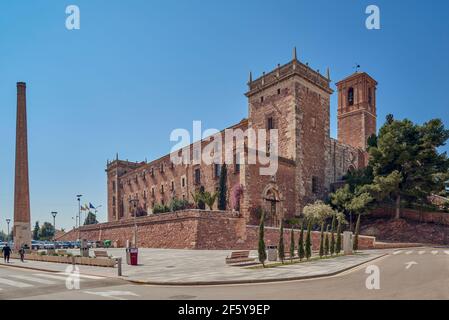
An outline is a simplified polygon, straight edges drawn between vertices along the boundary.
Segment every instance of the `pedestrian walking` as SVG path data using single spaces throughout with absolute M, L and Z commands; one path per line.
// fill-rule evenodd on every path
M 19 253 L 21 262 L 24 262 L 25 248 L 23 247 L 17 252 Z
M 11 251 L 11 247 L 10 249 L 8 242 L 2 249 L 2 253 L 4 258 L 5 263 L 9 263 L 10 255 Z

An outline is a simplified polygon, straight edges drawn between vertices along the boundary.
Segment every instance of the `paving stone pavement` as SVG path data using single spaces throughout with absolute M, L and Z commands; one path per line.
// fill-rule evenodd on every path
M 305 263 L 280 266 L 275 268 L 257 269 L 252 269 L 230 266 L 225 264 L 225 257 L 230 255 L 231 251 L 221 250 L 211 251 L 178 250 L 164 249 L 139 249 L 139 266 L 126 266 L 125 249 L 108 249 L 108 254 L 123 258 L 123 279 L 141 282 L 167 284 L 187 284 L 191 283 L 204 284 L 208 283 L 273 281 L 278 280 L 295 279 L 299 277 L 313 277 L 332 274 L 364 263 L 377 258 L 389 252 L 385 250 L 364 251 L 360 254 L 352 256 L 341 256 L 336 258 L 313 261 Z M 12 265 L 60 272 L 64 271 L 68 265 L 52 263 L 29 261 L 22 263 L 16 260 L 12 260 Z M 80 272 L 87 274 L 111 277 L 117 277 L 117 268 L 105 268 L 86 266 L 80 266 Z M 257 252 L 252 251 L 251 256 L 257 257 Z M 75 249 L 71 252 L 77 253 Z

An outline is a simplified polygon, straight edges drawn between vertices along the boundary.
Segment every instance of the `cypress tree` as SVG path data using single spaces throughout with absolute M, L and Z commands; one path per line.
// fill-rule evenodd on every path
M 281 218 L 280 227 L 280 233 L 278 249 L 278 256 L 282 263 L 284 263 L 285 254 L 284 241 L 284 237 L 283 233 L 284 233 L 283 221 Z
M 356 225 L 355 230 L 355 234 L 353 244 L 353 250 L 355 253 L 358 249 L 358 241 L 360 229 L 360 225 L 361 215 L 359 214 L 358 216 Z
M 341 222 L 339 221 L 338 220 L 337 233 L 336 247 L 335 251 L 337 255 L 340 254 L 341 250 Z
M 319 254 L 320 258 L 322 258 L 324 254 L 324 224 L 323 222 L 321 226 L 320 243 Z
M 306 259 L 309 260 L 312 254 L 312 245 L 311 236 L 312 222 L 310 221 L 309 220 L 307 234 L 306 238 L 305 251 L 305 253 Z
M 331 232 L 330 249 L 330 254 L 333 255 L 334 255 L 335 251 L 335 237 L 334 232 L 335 234 L 335 227 L 336 217 L 334 214 L 332 221 L 331 228 Z
M 298 244 L 298 255 L 300 259 L 301 262 L 305 256 L 304 243 L 304 221 L 301 225 L 301 231 Z
M 40 222 L 36 221 L 35 226 L 33 230 L 33 240 L 39 240 L 39 232 L 40 228 L 39 223 Z
M 265 214 L 266 213 L 262 212 L 261 221 L 260 219 L 259 233 L 258 252 L 258 256 L 259 260 L 263 265 L 264 268 L 265 266 L 265 262 L 267 258 L 266 250 L 265 246 L 264 237 L 264 224 Z
M 326 229 L 325 242 L 325 256 L 328 256 L 330 252 L 330 246 L 329 231 L 329 227 L 328 225 Z
M 295 251 L 295 247 L 294 232 L 293 227 L 291 230 L 290 252 L 290 259 L 292 263 L 293 261 Z
M 219 182 L 218 199 L 218 209 L 221 210 L 226 210 L 227 206 L 227 168 L 226 164 L 223 164 L 221 169 Z

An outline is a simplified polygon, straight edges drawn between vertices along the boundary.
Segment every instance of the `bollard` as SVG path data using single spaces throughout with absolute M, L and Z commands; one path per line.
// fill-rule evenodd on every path
M 353 233 L 348 231 L 347 231 L 343 233 L 343 250 L 345 255 L 352 255 L 353 253 Z
M 122 258 L 120 257 L 121 258 L 117 258 L 118 276 L 122 276 Z

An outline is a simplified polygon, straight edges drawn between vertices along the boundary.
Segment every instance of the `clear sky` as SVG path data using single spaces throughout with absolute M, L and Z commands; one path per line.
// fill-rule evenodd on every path
M 204 128 L 222 129 L 239 121 L 247 115 L 247 104 L 244 96 L 249 70 L 256 76 L 290 60 L 293 46 L 297 46 L 300 60 L 323 71 L 330 67 L 332 80 L 340 80 L 353 72 L 356 62 L 379 82 L 378 97 L 379 124 L 383 123 L 386 113 L 392 113 L 398 118 L 407 117 L 419 123 L 438 116 L 449 126 L 449 0 L 420 1 L 375 1 L 223 0 L 158 1 L 140 0 L 70 0 L 9 1 L 1 0 L 0 5 L 0 229 L 6 230 L 5 219 L 13 216 L 13 208 L 16 81 L 27 81 L 28 106 L 30 180 L 32 221 L 51 221 L 50 211 L 58 211 L 57 227 L 71 228 L 77 208 L 76 194 L 84 194 L 83 201 L 101 206 L 98 220 L 106 220 L 106 161 L 119 152 L 121 158 L 134 161 L 155 158 L 169 152 L 173 144 L 169 140 L 170 132 L 176 128 L 192 129 L 192 120 L 202 120 Z M 66 5 L 77 4 L 81 12 L 81 29 L 70 31 L 65 28 Z M 379 5 L 381 15 L 381 30 L 367 30 L 365 8 L 371 4 Z M 336 97 L 334 93 L 331 103 L 332 136 L 336 135 Z

